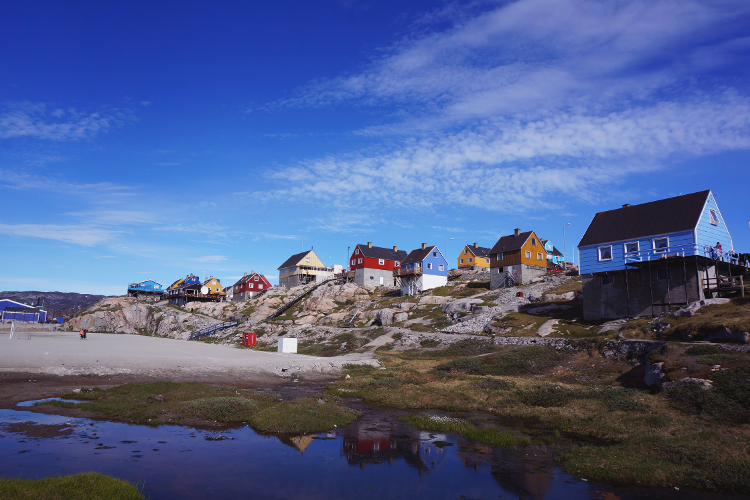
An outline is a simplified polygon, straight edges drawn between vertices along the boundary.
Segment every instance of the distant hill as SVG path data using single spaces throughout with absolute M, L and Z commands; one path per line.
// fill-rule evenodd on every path
M 44 309 L 48 311 L 50 317 L 62 316 L 67 317 L 85 308 L 108 296 L 102 295 L 56 292 L 22 291 L 4 291 L 0 293 L 0 299 L 6 299 L 11 300 L 32 306 L 36 306 L 39 300 L 43 300 L 44 305 Z

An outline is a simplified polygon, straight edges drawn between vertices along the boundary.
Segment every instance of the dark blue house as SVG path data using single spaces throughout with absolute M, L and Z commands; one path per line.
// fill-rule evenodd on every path
M 34 307 L 11 300 L 3 299 L 0 302 L 0 320 L 4 322 L 11 321 L 39 322 L 44 324 L 47 320 L 47 312 L 39 307 Z
M 401 295 L 412 295 L 447 284 L 448 266 L 447 261 L 437 246 L 428 246 L 423 242 L 421 248 L 411 251 L 405 259 L 400 263 L 400 267 L 394 269 L 394 279 L 400 281 Z
M 627 317 L 662 313 L 678 306 L 722 293 L 741 292 L 742 277 L 747 271 L 746 267 L 738 265 L 731 236 L 712 193 L 708 190 L 637 205 L 625 205 L 621 208 L 596 214 L 578 245 L 580 272 L 583 278 L 584 318 L 588 320 Z
M 152 280 L 148 280 L 136 283 L 129 283 L 126 295 L 138 297 L 161 297 L 164 293 L 163 285 Z

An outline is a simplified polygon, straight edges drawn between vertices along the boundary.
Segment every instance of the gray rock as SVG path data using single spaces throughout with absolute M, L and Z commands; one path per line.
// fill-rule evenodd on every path
M 442 296 L 436 296 L 429 295 L 420 297 L 419 301 L 419 305 L 423 305 L 427 304 L 438 305 L 444 304 L 450 301 L 452 297 Z
M 709 340 L 714 340 L 732 342 L 741 343 L 745 344 L 750 343 L 750 332 L 742 332 L 731 329 L 725 326 L 723 326 L 709 335 Z
M 647 356 L 644 379 L 644 383 L 650 387 L 654 387 L 661 390 L 663 385 L 663 379 L 665 375 L 663 369 L 663 362 L 653 363 Z
M 727 303 L 732 300 L 728 298 L 713 298 L 711 299 L 704 299 L 699 301 L 693 302 L 683 307 L 674 313 L 675 316 L 685 317 L 689 317 L 694 315 L 702 307 L 708 305 L 719 304 L 723 304 Z
M 394 314 L 393 315 L 392 319 L 393 323 L 396 323 L 406 321 L 408 318 L 408 314 L 405 312 L 399 312 Z
M 705 379 L 685 377 L 677 381 L 670 382 L 666 382 L 661 385 L 664 390 L 670 390 L 675 388 L 686 384 L 691 383 L 699 384 L 702 389 L 707 390 L 711 389 L 713 387 L 713 383 L 711 380 Z
M 466 313 L 471 312 L 473 305 L 482 303 L 482 300 L 478 299 L 467 298 L 465 299 L 458 299 L 447 303 L 443 305 L 442 310 L 445 314 L 462 313 Z

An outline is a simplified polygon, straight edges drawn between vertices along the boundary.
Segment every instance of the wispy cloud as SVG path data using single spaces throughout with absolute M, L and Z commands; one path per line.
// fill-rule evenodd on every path
M 0 234 L 12 236 L 34 237 L 54 240 L 86 246 L 93 246 L 113 241 L 117 237 L 126 231 L 80 225 L 31 224 L 0 224 Z
M 80 111 L 74 108 L 60 108 L 50 109 L 45 103 L 36 103 L 25 102 L 13 104 L 7 107 L 6 111 L 0 113 L 0 138 L 16 138 L 25 137 L 58 141 L 78 140 L 92 137 L 113 127 L 120 126 L 134 119 L 132 113 L 126 110 L 114 109 L 103 111 L 88 112 Z
M 111 255 L 104 255 L 100 256 L 95 256 L 93 257 L 97 259 L 108 258 L 115 258 L 115 256 Z
M 191 259 L 191 260 L 195 262 L 212 263 L 229 260 L 228 259 L 228 258 L 224 256 L 220 255 L 209 255 Z

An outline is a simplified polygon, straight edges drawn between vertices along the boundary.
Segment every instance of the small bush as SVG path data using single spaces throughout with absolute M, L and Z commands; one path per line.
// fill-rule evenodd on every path
M 719 354 L 722 352 L 717 346 L 711 345 L 695 345 L 688 348 L 683 355 L 690 356 L 710 355 Z
M 581 395 L 578 392 L 573 390 L 550 384 L 545 384 L 530 389 L 520 390 L 516 391 L 515 397 L 519 402 L 528 406 L 547 407 L 555 407 L 564 406 Z
M 440 343 L 438 340 L 432 339 L 425 339 L 420 342 L 420 346 L 424 348 L 433 348 L 437 347 Z
M 516 383 L 509 380 L 489 378 L 485 378 L 478 381 L 476 385 L 479 389 L 490 390 L 505 391 L 510 390 L 516 387 Z
M 732 355 L 726 354 L 716 354 L 710 355 L 704 357 L 697 360 L 697 363 L 707 365 L 715 365 L 733 359 Z
M 461 373 L 473 375 L 491 375 L 500 376 L 534 374 L 542 374 L 557 366 L 571 355 L 573 351 L 563 350 L 558 350 L 550 346 L 530 346 L 515 348 L 509 351 L 486 356 L 469 358 L 460 358 L 438 365 L 435 370 L 453 373 Z
M 670 391 L 669 396 L 671 405 L 684 413 L 698 415 L 711 420 L 728 423 L 750 423 L 750 368 L 746 367 L 736 370 L 729 370 L 718 372 L 713 376 L 714 388 L 709 390 L 702 389 L 700 385 L 695 383 L 683 384 Z
M 232 397 L 215 397 L 211 398 L 199 399 L 186 404 L 186 413 L 196 418 L 203 420 L 212 420 L 224 422 L 235 422 L 246 421 L 258 410 L 259 406 L 257 402 L 249 399 Z
M 368 380 L 362 383 L 362 388 L 375 389 L 384 388 L 395 389 L 399 388 L 404 385 L 404 381 L 400 379 L 390 376 L 384 377 L 379 377 Z

